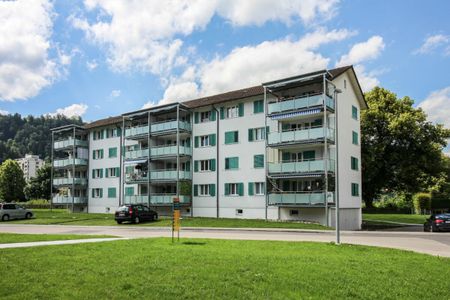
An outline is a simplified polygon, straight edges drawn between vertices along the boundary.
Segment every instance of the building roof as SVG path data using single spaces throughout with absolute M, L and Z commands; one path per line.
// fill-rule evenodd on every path
M 113 116 L 115 117 L 110 117 L 103 119 L 98 120 L 87 124 L 84 126 L 86 129 L 90 129 L 92 128 L 105 126 L 117 124 L 122 122 L 122 116 Z

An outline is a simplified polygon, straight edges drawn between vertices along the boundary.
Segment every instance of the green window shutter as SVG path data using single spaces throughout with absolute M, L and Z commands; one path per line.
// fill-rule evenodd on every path
M 117 148 L 115 147 L 113 148 L 109 148 L 109 156 L 110 158 L 117 157 Z
M 249 129 L 248 130 L 248 141 L 253 141 L 253 129 L 251 128 Z
M 239 103 L 238 107 L 239 111 L 239 117 L 245 116 L 244 115 L 244 103 Z
M 103 169 L 99 169 L 100 171 L 100 178 L 103 178 Z
M 354 145 L 358 145 L 358 133 L 354 131 L 352 131 L 352 142 Z
M 194 186 L 194 196 L 198 196 L 198 186 L 196 183 Z
M 209 135 L 209 142 L 211 146 L 216 146 L 216 134 L 213 134 Z
M 248 185 L 248 195 L 254 195 L 254 184 L 253 182 L 249 182 Z
M 95 178 L 95 169 L 92 169 L 92 178 Z
M 100 130 L 100 139 L 104 139 L 104 130 Z
M 199 146 L 199 137 L 197 136 L 195 136 L 194 141 L 195 148 L 198 148 Z
M 198 160 L 195 160 L 194 163 L 194 172 L 198 172 Z
M 210 196 L 215 196 L 216 194 L 215 188 L 215 184 L 210 184 L 209 186 L 209 190 Z
M 258 101 L 254 101 L 254 111 L 255 115 L 257 113 L 262 113 L 264 110 L 264 104 L 263 100 L 256 100 Z
M 103 188 L 101 188 L 99 189 L 100 193 L 100 198 L 103 198 Z
M 268 139 L 269 132 L 270 128 L 271 127 L 267 126 L 265 128 L 265 138 Z
M 93 149 L 92 154 L 93 159 L 96 159 L 96 151 L 94 150 Z
M 194 115 L 194 122 L 195 124 L 199 123 L 199 112 L 195 112 Z
M 310 150 L 312 151 L 304 151 L 303 154 L 303 158 L 306 160 L 315 160 L 315 150 Z
M 94 197 L 95 195 L 95 189 L 92 189 L 91 192 L 91 196 Z
M 210 162 L 210 167 L 211 171 L 216 171 L 216 159 L 211 159 Z
M 229 158 L 225 158 L 225 168 L 227 171 L 230 167 L 229 160 Z
M 283 152 L 282 155 L 282 161 L 285 162 L 290 161 L 291 159 L 290 153 L 288 152 Z
M 237 143 L 239 142 L 239 131 L 235 131 L 234 134 L 234 142 Z
M 234 164 L 233 162 L 233 167 L 236 169 L 240 168 L 239 167 L 239 157 L 235 157 L 233 160 Z
M 264 155 L 262 154 L 258 154 L 260 155 L 254 155 L 254 168 L 263 168 L 264 166 Z
M 358 119 L 358 109 L 354 106 L 352 104 L 352 118 L 356 120 Z
M 225 116 L 224 107 L 221 107 L 220 110 L 220 119 L 224 119 Z
M 121 128 L 116 128 L 116 133 L 119 138 L 121 135 Z
M 227 195 L 231 194 L 230 193 L 229 189 L 230 191 L 229 184 L 227 183 L 224 184 L 224 189 L 225 193 L 223 194 Z
M 187 161 L 185 165 L 185 171 L 190 171 L 191 162 L 189 161 Z
M 244 184 L 242 183 L 238 183 L 238 192 L 239 196 L 243 196 L 244 194 Z
M 125 190 L 125 195 L 128 196 L 133 196 L 134 194 L 134 187 L 126 187 Z
M 232 143 L 234 137 L 234 133 L 232 132 L 225 132 L 225 144 L 229 144 Z
M 116 177 L 120 177 L 120 167 L 116 167 L 115 175 Z
M 229 158 L 225 158 L 225 168 L 226 170 L 231 169 L 238 169 L 239 167 L 239 158 L 237 157 L 231 157 Z
M 108 188 L 108 198 L 115 198 L 116 196 L 116 188 Z
M 214 109 L 210 111 L 210 115 L 209 120 L 212 121 L 216 121 L 216 112 Z
M 108 170 L 109 169 L 105 168 L 105 177 L 108 178 Z

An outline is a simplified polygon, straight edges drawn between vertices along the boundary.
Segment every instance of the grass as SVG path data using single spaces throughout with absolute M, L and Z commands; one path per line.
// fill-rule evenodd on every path
M 450 278 L 450 260 L 406 251 L 374 247 L 303 242 L 249 241 L 186 239 L 172 245 L 169 238 L 118 241 L 99 243 L 0 250 L 2 299 L 345 299 L 448 299 L 449 281 L 439 279 Z M 429 274 L 439 274 L 438 278 Z
M 72 225 L 97 225 L 101 226 L 110 225 L 117 225 L 112 214 L 70 213 L 63 209 L 55 209 L 52 211 L 44 209 L 33 209 L 36 218 L 27 220 L 14 220 L 13 223 L 34 224 L 49 224 Z M 237 219 L 194 218 L 183 218 L 181 224 L 185 227 L 217 227 L 240 228 L 283 228 L 308 229 L 325 230 L 330 228 L 318 224 L 298 222 L 277 222 L 273 221 L 267 222 L 263 220 Z M 167 227 L 171 226 L 171 219 L 167 218 L 161 218 L 155 222 L 148 222 L 137 225 L 122 224 L 121 226 L 146 226 Z
M 385 223 L 390 222 L 397 223 L 418 224 L 422 225 L 429 216 L 427 215 L 402 214 L 363 214 L 363 221 L 366 221 L 380 223 Z
M 0 244 L 11 243 L 19 243 L 30 242 L 45 241 L 68 240 L 86 239 L 97 238 L 109 238 L 115 236 L 101 235 L 78 235 L 72 234 L 74 235 L 52 234 L 26 234 L 4 233 L 0 233 Z

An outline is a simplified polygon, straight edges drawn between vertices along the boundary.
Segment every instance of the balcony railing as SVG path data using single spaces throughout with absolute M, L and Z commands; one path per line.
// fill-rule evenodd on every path
M 128 182 L 132 183 L 147 182 L 149 178 L 148 177 L 148 172 L 144 172 L 140 173 L 126 173 L 125 176 L 125 181 Z
M 177 155 L 178 151 L 178 149 L 177 145 L 165 145 L 163 146 L 152 147 L 151 150 L 151 156 L 166 156 Z M 182 155 L 192 155 L 192 151 L 191 147 L 181 146 L 180 144 L 179 149 L 179 154 Z
M 125 137 L 130 137 L 142 135 L 145 135 L 149 133 L 149 126 L 147 125 L 144 125 L 140 126 L 136 126 L 125 130 Z
M 310 160 L 308 161 L 303 161 L 299 162 L 295 161 L 276 163 L 268 163 L 268 168 L 269 174 L 296 173 L 307 173 L 320 172 L 324 172 L 327 163 L 327 170 L 331 172 L 335 172 L 335 167 L 334 160 Z
M 53 179 L 53 185 L 57 186 L 58 185 L 73 185 L 71 184 L 80 185 L 86 185 L 88 181 L 87 182 L 87 178 L 57 178 Z
M 268 107 L 268 113 L 270 114 L 301 109 L 305 109 L 313 107 L 317 107 L 323 105 L 323 94 L 318 94 L 320 95 L 297 97 L 291 99 L 269 104 Z M 333 110 L 335 106 L 332 98 L 328 96 L 324 96 L 326 97 L 326 105 Z
M 182 130 L 191 131 L 191 124 L 187 122 L 181 121 L 174 120 L 170 121 L 165 121 L 151 124 L 151 132 L 153 133 L 157 133 L 167 131 L 172 131 L 177 129 L 177 125 L 178 123 L 178 128 Z
M 329 203 L 334 203 L 334 193 L 328 192 L 328 198 L 326 195 L 322 190 L 317 192 L 294 192 L 272 193 L 268 193 L 268 201 L 269 205 L 288 205 L 311 206 L 321 206 L 326 204 L 327 198 Z
M 151 194 L 150 197 L 150 204 L 153 205 L 171 205 L 173 202 L 173 198 L 177 196 L 174 194 Z M 130 196 L 125 196 L 124 200 L 125 204 L 148 204 L 149 202 L 149 196 L 147 195 L 134 195 Z M 191 198 L 190 196 L 180 195 L 179 197 L 180 203 L 185 204 L 191 203 Z
M 88 197 L 76 197 L 72 198 L 72 196 L 61 196 L 57 195 L 59 196 L 54 196 L 52 199 L 52 203 L 55 204 L 73 204 L 71 203 L 78 204 L 86 204 L 88 201 Z
M 165 169 L 163 170 L 159 170 L 151 171 L 150 174 L 150 180 L 177 180 L 177 171 L 175 170 L 169 170 Z M 182 180 L 188 180 L 192 179 L 191 172 L 189 171 L 180 170 L 179 173 L 179 179 Z
M 75 146 L 88 147 L 88 143 L 86 140 L 82 140 L 78 139 L 69 138 L 67 139 L 54 142 L 54 148 L 55 150 L 68 148 L 71 147 Z
M 149 149 L 147 148 L 148 149 L 143 149 L 127 151 L 125 153 L 125 159 L 132 159 L 145 158 L 149 156 Z
M 271 145 L 286 143 L 301 142 L 312 140 L 324 139 L 325 135 L 326 135 L 328 139 L 334 141 L 334 129 L 322 127 L 312 128 L 299 130 L 295 130 L 280 132 L 270 132 L 268 136 L 268 144 Z
M 53 162 L 53 166 L 57 168 L 59 168 L 71 166 L 73 165 L 78 166 L 87 166 L 88 164 L 88 160 L 86 159 L 74 158 L 76 159 L 70 158 L 68 159 L 64 159 L 54 160 Z

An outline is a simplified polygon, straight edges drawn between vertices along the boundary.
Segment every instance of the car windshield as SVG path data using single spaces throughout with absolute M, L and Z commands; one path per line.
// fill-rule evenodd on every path
M 442 214 L 436 215 L 436 218 L 441 218 L 446 219 L 450 218 L 450 214 L 448 213 L 444 213 L 446 214 Z
M 128 211 L 128 206 L 123 206 L 119 207 L 117 211 L 118 211 L 121 212 L 119 211 L 125 212 L 123 211 Z

